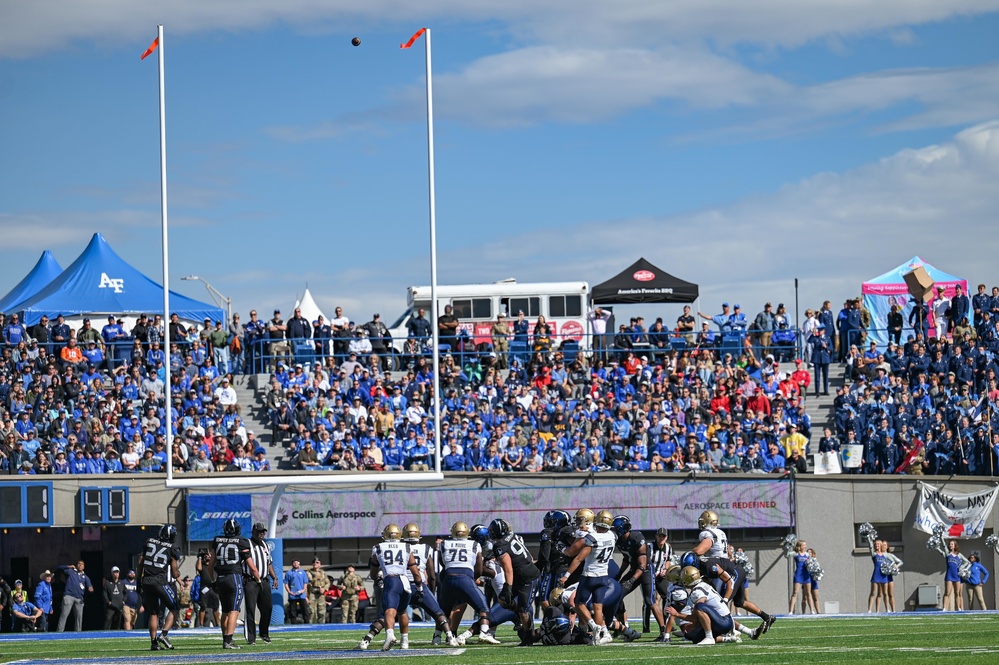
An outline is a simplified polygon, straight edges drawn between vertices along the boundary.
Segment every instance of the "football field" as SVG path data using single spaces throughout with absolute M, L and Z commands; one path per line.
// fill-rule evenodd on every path
M 856 616 L 809 618 L 781 618 L 761 640 L 701 647 L 682 644 L 653 644 L 653 633 L 632 644 L 617 641 L 607 646 L 516 647 L 517 640 L 510 626 L 500 627 L 496 635 L 504 644 L 498 646 L 471 644 L 461 648 L 431 647 L 431 628 L 415 626 L 411 632 L 411 650 L 380 653 L 381 635 L 367 652 L 355 649 L 367 626 L 298 626 L 274 629 L 270 646 L 259 642 L 236 651 L 222 651 L 218 629 L 172 631 L 173 651 L 150 652 L 147 634 L 101 633 L 29 635 L 4 634 L 0 639 L 0 663 L 63 665 L 94 665 L 105 663 L 116 665 L 193 665 L 197 663 L 244 663 L 298 665 L 327 661 L 382 663 L 405 661 L 417 665 L 452 663 L 459 665 L 517 665 L 587 663 L 614 664 L 676 658 L 689 662 L 773 664 L 782 663 L 854 663 L 858 662 L 990 664 L 999 662 L 999 613 L 931 614 L 887 616 Z

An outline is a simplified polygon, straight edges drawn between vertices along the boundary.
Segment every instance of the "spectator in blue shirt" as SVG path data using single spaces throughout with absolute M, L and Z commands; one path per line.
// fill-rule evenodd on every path
M 63 632 L 70 616 L 74 617 L 72 631 L 78 632 L 82 630 L 82 619 L 85 593 L 94 591 L 90 578 L 85 574 L 85 563 L 81 560 L 74 565 L 64 565 L 59 567 L 59 571 L 66 576 L 66 582 L 62 605 L 57 626 L 57 632 Z
M 288 600 L 288 615 L 291 623 L 309 623 L 309 609 L 306 594 L 309 579 L 307 572 L 300 567 L 300 562 L 297 558 L 292 561 L 292 568 L 285 573 L 284 580 L 284 585 Z
M 19 315 L 15 313 L 11 315 L 9 323 L 3 329 L 3 339 L 8 346 L 15 347 L 22 341 L 27 340 L 27 330 L 24 325 L 19 322 Z
M 53 613 L 53 608 L 52 604 L 53 596 L 51 581 L 52 581 L 52 575 L 51 571 L 47 570 L 40 575 L 40 580 L 34 591 L 34 603 L 38 608 L 42 610 L 42 615 L 38 623 L 38 627 L 39 631 L 44 632 L 48 630 L 48 624 L 49 618 Z

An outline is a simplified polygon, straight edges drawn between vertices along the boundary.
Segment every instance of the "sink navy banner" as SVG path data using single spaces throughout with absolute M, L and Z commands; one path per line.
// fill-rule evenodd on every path
M 217 494 L 189 494 L 187 498 L 188 528 L 188 541 L 210 541 L 216 536 L 222 533 L 224 522 L 231 517 L 241 524 L 243 536 L 250 537 L 252 523 L 251 494 L 239 494 L 219 493 Z M 266 524 L 268 520 L 261 520 Z
M 516 530 L 537 531 L 544 513 L 555 507 L 573 512 L 580 507 L 591 507 L 629 515 L 637 528 L 650 530 L 663 526 L 672 529 L 693 529 L 701 512 L 709 508 L 719 514 L 722 528 L 791 527 L 791 484 L 786 481 L 759 480 L 739 482 L 708 482 L 643 485 L 628 485 L 417 491 L 335 491 L 285 494 L 280 498 L 275 538 L 376 537 L 387 523 L 417 522 L 425 534 L 444 534 L 455 521 L 487 523 L 496 516 L 506 518 Z M 268 523 L 272 494 L 253 494 L 251 521 Z M 223 499 L 228 511 L 232 511 L 234 497 L 230 495 Z

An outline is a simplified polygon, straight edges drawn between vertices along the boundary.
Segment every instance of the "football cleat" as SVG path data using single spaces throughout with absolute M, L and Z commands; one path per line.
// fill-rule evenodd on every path
M 603 645 L 611 643 L 613 641 L 613 637 L 610 634 L 607 628 L 603 626 L 598 626 L 595 636 L 594 645 Z
M 627 642 L 632 642 L 637 640 L 641 637 L 641 633 L 634 629 L 627 627 L 621 633 L 624 637 Z
M 241 649 L 241 646 L 233 642 L 223 643 L 222 649 L 227 650 L 236 650 Z
M 162 648 L 159 644 L 158 642 L 152 642 L 150 647 L 151 651 L 157 651 L 162 650 Z
M 671 643 L 670 635 L 662 631 L 659 636 L 653 641 L 656 643 L 663 643 L 667 644 Z
M 385 652 L 390 650 L 393 645 L 397 643 L 397 639 L 393 636 L 389 637 L 387 636 L 381 647 L 381 651 Z
M 501 644 L 501 642 L 495 638 L 492 634 L 487 631 L 481 631 L 478 637 L 478 641 L 481 643 L 494 644 L 494 645 Z
M 366 650 L 370 647 L 371 640 L 369 637 L 365 636 L 359 643 L 357 648 L 360 650 Z
M 435 631 L 432 640 L 432 645 L 439 646 L 441 645 L 441 639 L 442 635 L 440 631 Z
M 763 630 L 763 634 L 767 633 L 773 625 L 777 620 L 777 617 L 771 614 L 765 622 Z
M 161 645 L 167 649 L 172 650 L 174 649 L 174 647 L 169 639 L 166 634 L 162 634 L 157 637 L 157 642 Z
M 268 636 L 261 636 L 261 638 L 260 638 L 263 642 L 267 644 L 271 644 L 272 642 L 271 638 Z
M 750 638 L 757 641 L 763 633 L 767 622 L 763 622 L 755 629 Z
M 741 636 L 736 633 L 731 633 L 720 638 L 722 643 L 741 643 L 742 641 Z
M 400 649 L 404 650 L 408 650 L 410 648 L 409 643 L 408 634 L 406 635 L 402 635 L 400 645 Z
M 714 645 L 715 641 L 713 637 L 708 636 L 707 636 L 700 641 L 695 644 L 699 645 Z

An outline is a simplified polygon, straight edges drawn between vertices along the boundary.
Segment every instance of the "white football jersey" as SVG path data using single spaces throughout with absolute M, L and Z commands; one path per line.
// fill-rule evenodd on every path
M 432 565 L 433 559 L 433 549 L 428 545 L 420 543 L 410 544 L 410 552 L 415 560 L 422 579 L 425 583 L 428 578 L 427 573 L 428 564 Z M 414 577 L 411 571 L 407 569 L 406 574 L 408 579 L 413 583 Z
M 405 578 L 407 574 L 411 548 L 409 544 L 398 541 L 385 541 L 374 546 L 371 555 L 377 559 L 384 577 L 396 576 Z
M 592 549 L 587 556 L 585 561 L 582 575 L 586 577 L 603 577 L 608 575 L 608 565 L 613 556 L 616 543 L 616 534 L 610 530 L 602 531 L 596 529 L 591 533 L 587 533 L 583 542 Z
M 702 581 L 689 590 L 689 605 L 694 606 L 704 598 L 704 604 L 716 611 L 721 616 L 728 616 L 730 612 L 727 604 L 713 587 L 706 582 Z
M 485 564 L 486 567 L 494 572 L 495 576 L 491 578 L 486 578 L 487 582 L 491 584 L 497 596 L 501 593 L 504 585 L 506 583 L 505 574 L 501 565 L 494 559 L 489 559 Z
M 719 558 L 728 559 L 728 541 L 725 532 L 719 528 L 715 527 L 707 527 L 699 533 L 699 540 L 712 539 L 712 544 L 709 550 L 702 556 L 710 558 Z
M 467 539 L 446 539 L 440 543 L 439 550 L 440 564 L 447 572 L 455 572 L 466 570 L 473 576 L 478 555 L 481 553 L 481 547 L 476 541 Z

